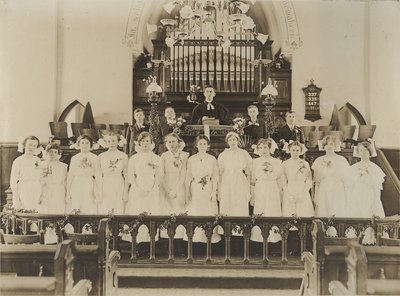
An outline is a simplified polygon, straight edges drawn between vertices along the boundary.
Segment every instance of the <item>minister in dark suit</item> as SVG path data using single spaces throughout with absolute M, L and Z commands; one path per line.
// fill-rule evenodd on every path
M 283 139 L 287 142 L 291 140 L 296 141 L 296 140 L 303 144 L 305 143 L 305 139 L 303 131 L 297 126 L 295 125 L 296 117 L 295 112 L 293 111 L 288 111 L 285 118 L 286 120 L 286 125 L 280 128 L 277 134 L 276 141 L 278 142 Z
M 206 86 L 204 90 L 205 101 L 194 108 L 192 114 L 192 118 L 191 123 L 195 125 L 201 125 L 204 119 L 209 119 L 213 118 L 219 120 L 220 124 L 224 124 L 229 125 L 230 123 L 230 114 L 228 109 L 222 104 L 214 101 L 215 93 L 213 86 Z

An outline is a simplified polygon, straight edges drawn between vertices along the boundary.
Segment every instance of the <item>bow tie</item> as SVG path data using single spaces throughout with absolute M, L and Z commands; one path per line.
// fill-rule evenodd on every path
M 249 121 L 248 124 L 249 125 L 259 126 L 259 123 L 257 122 Z
M 215 108 L 210 102 L 206 102 L 207 104 L 207 110 L 215 110 Z

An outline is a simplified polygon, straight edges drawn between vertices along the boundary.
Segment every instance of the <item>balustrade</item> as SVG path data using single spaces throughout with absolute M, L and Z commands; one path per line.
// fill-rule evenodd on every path
M 187 241 L 187 253 L 186 264 L 194 264 L 193 251 L 193 237 L 195 228 L 200 227 L 204 230 L 207 238 L 205 264 L 214 264 L 211 249 L 211 238 L 215 227 L 221 226 L 224 232 L 225 247 L 224 252 L 224 264 L 232 264 L 231 251 L 232 231 L 240 233 L 243 237 L 243 264 L 250 264 L 250 238 L 253 227 L 259 227 L 263 236 L 262 249 L 262 258 L 255 258 L 251 263 L 267 266 L 270 262 L 268 246 L 268 236 L 273 226 L 277 226 L 282 239 L 281 264 L 284 265 L 288 263 L 288 237 L 289 231 L 296 231 L 300 240 L 300 254 L 307 250 L 307 241 L 320 240 L 317 236 L 312 237 L 313 220 L 318 218 L 282 217 L 261 217 L 257 216 L 243 217 L 214 216 L 200 217 L 182 215 L 172 216 L 154 216 L 142 214 L 138 216 L 123 215 L 119 216 L 109 216 L 113 242 L 111 247 L 119 251 L 122 234 L 129 235 L 131 239 L 130 262 L 138 263 L 136 239 L 140 225 L 144 225 L 149 229 L 150 241 L 149 263 L 161 263 L 166 261 L 156 259 L 156 237 L 159 229 L 166 229 L 168 236 L 168 257 L 167 261 L 170 265 L 175 263 L 174 245 L 174 237 L 176 228 L 181 225 L 186 229 Z M 61 215 L 48 215 L 33 213 L 16 213 L 4 211 L 2 215 L 2 222 L 5 233 L 10 234 L 28 234 L 33 232 L 43 235 L 49 227 L 54 229 L 58 237 L 58 241 L 62 241 L 62 230 L 68 226 L 78 233 L 83 231 L 96 233 L 101 216 L 97 215 L 85 215 L 73 214 L 65 216 Z M 396 216 L 394 218 L 374 219 L 365 219 L 325 217 L 320 218 L 325 236 L 341 238 L 354 238 L 366 243 L 380 245 L 383 237 L 399 238 L 400 217 Z M 364 240 L 366 229 L 371 229 L 368 240 Z

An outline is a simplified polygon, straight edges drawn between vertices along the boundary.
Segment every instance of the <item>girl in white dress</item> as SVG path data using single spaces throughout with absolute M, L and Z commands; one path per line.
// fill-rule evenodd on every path
M 112 132 L 104 136 L 105 145 L 109 150 L 99 155 L 100 165 L 102 180 L 102 196 L 99 205 L 99 214 L 107 214 L 112 211 L 117 215 L 122 215 L 124 212 L 124 204 L 127 199 L 127 186 L 125 186 L 125 179 L 127 175 L 128 159 L 126 154 L 118 150 L 118 146 L 123 146 L 126 141 L 121 135 Z
M 291 141 L 288 146 L 287 152 L 291 154 L 291 158 L 283 162 L 284 181 L 283 190 L 284 192 L 282 209 L 283 215 L 289 217 L 294 215 L 300 217 L 309 217 L 314 216 L 314 210 L 309 192 L 312 186 L 312 176 L 310 167 L 307 161 L 299 158 L 299 156 L 304 154 L 307 150 L 305 146 L 298 141 Z
M 266 139 L 260 139 L 257 144 L 255 151 L 260 157 L 252 160 L 251 196 L 251 204 L 254 205 L 254 214 L 269 217 L 275 217 L 282 216 L 281 205 L 282 178 L 283 174 L 281 160 L 272 157 L 271 154 L 276 150 L 277 146 L 274 140 L 270 138 Z M 260 228 L 256 227 L 252 229 L 251 240 L 262 243 L 263 239 Z M 276 228 L 274 228 L 270 236 L 269 241 L 274 242 L 281 240 L 281 236 L 276 232 Z
M 152 215 L 157 215 L 161 214 L 160 198 L 159 193 L 159 187 L 162 177 L 161 158 L 157 155 L 153 153 L 154 143 L 152 135 L 148 132 L 142 132 L 138 137 L 135 146 L 136 153 L 128 160 L 128 176 L 127 180 L 130 185 L 129 194 L 129 199 L 126 206 L 125 214 L 132 215 L 138 215 L 145 212 Z M 137 238 L 137 243 L 150 241 L 150 237 L 146 226 L 142 225 L 139 228 Z
M 101 192 L 100 188 L 101 184 L 101 174 L 98 156 L 90 152 L 93 145 L 93 141 L 89 135 L 82 135 L 78 137 L 76 145 L 80 152 L 72 157 L 71 159 L 67 181 L 67 202 L 70 204 L 66 207 L 70 210 L 78 209 L 83 214 L 98 214 L 98 202 L 101 198 Z
M 358 144 L 354 149 L 354 156 L 361 158 L 361 161 L 351 166 L 350 169 L 354 179 L 353 186 L 349 198 L 352 206 L 348 208 L 352 210 L 349 214 L 350 217 L 365 218 L 369 218 L 374 215 L 383 218 L 385 215 L 381 199 L 382 184 L 384 181 L 385 174 L 377 165 L 370 161 L 370 157 L 375 157 L 376 153 L 374 145 L 367 141 L 365 141 Z
M 345 157 L 336 154 L 335 151 L 340 151 L 340 142 L 338 138 L 334 136 L 329 135 L 324 137 L 322 141 L 319 142 L 320 149 L 326 151 L 326 154 L 317 158 L 314 162 L 312 166 L 314 172 L 315 192 L 316 215 L 322 217 L 326 217 L 334 215 L 337 217 L 346 217 L 347 215 L 346 207 L 348 207 L 346 193 L 347 193 L 346 189 L 350 183 L 349 176 L 349 164 Z
M 42 194 L 40 199 L 42 207 L 44 213 L 55 214 L 65 214 L 66 204 L 66 191 L 67 171 L 68 165 L 59 161 L 61 155 L 60 152 L 60 148 L 56 143 L 51 143 L 46 146 L 46 152 L 43 156 L 44 161 L 42 163 L 42 176 L 41 180 L 42 184 Z
M 248 152 L 238 147 L 239 139 L 240 141 L 239 135 L 234 132 L 229 132 L 226 136 L 225 140 L 229 147 L 230 148 L 224 150 L 218 157 L 218 162 L 221 179 L 220 184 L 219 198 L 220 202 L 220 211 L 222 215 L 235 216 L 249 216 L 249 209 L 248 205 L 250 200 L 250 175 L 252 159 Z
M 41 176 L 40 159 L 36 155 L 38 151 L 38 147 L 40 143 L 38 138 L 34 136 L 30 136 L 25 138 L 22 143 L 18 145 L 18 151 L 24 154 L 16 158 L 12 164 L 10 180 L 10 185 L 13 195 L 13 207 L 17 210 L 23 209 L 28 210 L 38 210 L 41 193 L 41 184 L 40 180 Z
M 209 139 L 203 135 L 199 135 L 196 139 L 195 146 L 199 152 L 189 158 L 186 179 L 186 188 L 187 210 L 189 215 L 196 216 L 212 216 L 218 214 L 218 208 L 216 195 L 219 175 L 218 170 L 217 161 L 214 156 L 211 155 L 206 152 L 210 144 Z M 206 243 L 206 236 L 204 230 L 196 226 L 194 233 L 193 242 L 199 242 Z M 220 241 L 220 237 L 217 233 L 217 228 L 215 228 L 212 237 L 212 243 L 216 243 Z M 184 239 L 187 240 L 186 234 Z
M 160 188 L 160 194 L 162 201 L 163 207 L 162 214 L 165 215 L 185 213 L 185 204 L 186 200 L 185 195 L 186 191 L 185 184 L 187 165 L 189 153 L 182 151 L 185 143 L 183 141 L 176 133 L 171 133 L 166 135 L 164 139 L 165 145 L 168 151 L 163 153 L 161 157 L 161 161 L 164 179 L 163 179 Z M 175 238 L 183 238 L 184 231 L 184 227 L 180 225 L 176 228 Z M 161 231 L 161 237 L 168 238 L 166 231 Z

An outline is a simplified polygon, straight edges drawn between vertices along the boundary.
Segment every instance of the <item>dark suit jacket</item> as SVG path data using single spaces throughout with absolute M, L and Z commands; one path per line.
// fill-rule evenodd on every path
M 264 120 L 258 118 L 256 122 L 260 125 L 249 125 L 250 119 L 248 120 L 246 120 L 245 126 L 243 130 L 245 135 L 248 135 L 252 137 L 255 142 L 257 142 L 258 139 L 267 137 L 266 136 L 266 129 Z
M 287 124 L 286 125 L 280 128 L 277 134 L 276 142 L 277 141 L 278 142 L 282 139 L 283 139 L 287 142 L 289 142 L 289 140 L 293 140 L 293 141 L 297 140 L 301 142 L 301 143 L 305 143 L 305 140 L 303 132 L 299 127 L 295 126 L 293 131 L 292 132 Z
M 126 153 L 130 156 L 135 153 L 134 146 L 135 146 L 134 143 L 141 132 L 146 131 L 148 132 L 150 127 L 148 124 L 144 124 L 142 128 L 139 128 L 137 124 L 136 123 L 133 125 L 129 126 L 127 133 L 127 141 L 128 145 Z
M 173 132 L 174 126 L 169 125 L 167 122 L 166 118 L 164 116 L 160 118 L 159 128 L 159 132 L 160 138 L 162 141 L 166 135 Z
M 204 102 L 196 106 L 193 110 L 191 123 L 197 125 L 202 124 L 202 117 L 204 116 L 213 117 L 220 120 L 220 124 L 230 124 L 230 115 L 229 111 L 224 105 L 214 101 L 212 101 L 211 105 L 213 105 L 215 109 L 213 110 L 207 110 L 207 102 Z

